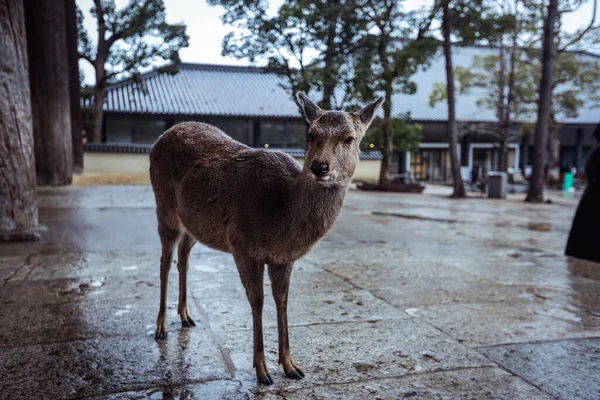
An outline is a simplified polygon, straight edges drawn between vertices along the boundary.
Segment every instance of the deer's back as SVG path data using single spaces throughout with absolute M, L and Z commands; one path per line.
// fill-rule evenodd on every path
M 232 139 L 217 128 L 201 123 L 183 123 L 175 126 L 161 136 L 153 147 L 150 156 L 150 173 L 156 197 L 158 217 L 185 227 L 198 241 L 219 250 L 232 252 L 235 237 L 251 237 L 257 240 L 268 235 L 263 230 L 268 227 L 268 234 L 284 221 L 294 188 L 294 183 L 301 169 L 297 162 L 283 153 L 252 149 Z
M 195 163 L 199 162 L 209 165 L 217 165 L 226 161 L 237 153 L 249 148 L 248 147 L 232 139 L 217 128 L 208 124 L 196 122 L 184 122 L 174 126 L 161 135 L 152 148 L 150 155 L 150 171 L 153 186 L 160 185 L 162 179 L 179 182 Z

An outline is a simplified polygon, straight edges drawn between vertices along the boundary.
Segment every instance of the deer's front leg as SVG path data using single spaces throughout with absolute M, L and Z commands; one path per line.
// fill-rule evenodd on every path
M 268 265 L 269 276 L 272 284 L 272 291 L 276 306 L 277 314 L 279 353 L 279 363 L 283 365 L 284 371 L 289 378 L 297 379 L 301 379 L 305 376 L 301 369 L 293 362 L 290 351 L 288 330 L 287 311 L 287 306 L 290 281 L 293 264 L 285 265 Z
M 273 380 L 269 374 L 267 367 L 264 349 L 262 322 L 262 313 L 264 301 L 263 283 L 264 281 L 264 264 L 237 255 L 234 256 L 238 270 L 252 310 L 253 324 L 254 350 L 253 362 L 256 372 L 258 382 L 268 385 L 273 384 Z

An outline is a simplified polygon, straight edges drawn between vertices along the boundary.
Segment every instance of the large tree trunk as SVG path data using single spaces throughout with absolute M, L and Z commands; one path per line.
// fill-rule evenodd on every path
M 392 135 L 391 106 L 392 87 L 390 83 L 386 85 L 385 101 L 383 105 L 384 109 L 384 118 L 383 133 L 384 135 L 382 153 L 383 157 L 381 167 L 379 181 L 379 185 L 386 185 L 391 182 L 393 149 Z
M 450 17 L 449 0 L 443 5 L 443 21 L 442 25 L 444 37 L 444 49 L 447 85 L 448 118 L 447 127 L 450 157 L 453 182 L 453 189 L 452 198 L 462 198 L 466 197 L 465 189 L 461 175 L 457 148 L 458 141 L 457 136 L 457 129 L 455 105 L 455 96 L 454 75 L 452 59 L 451 29 Z
M 540 84 L 540 89 L 538 113 L 535 131 L 535 143 L 532 173 L 527 196 L 525 201 L 534 202 L 543 202 L 544 164 L 546 149 L 548 122 L 550 114 L 550 110 L 552 90 L 552 77 L 556 52 L 556 47 L 554 42 L 555 32 L 555 24 L 558 8 L 558 0 L 550 0 L 548 8 L 548 13 L 544 28 L 544 33 L 542 53 L 542 74 Z
M 37 181 L 39 185 L 48 185 L 57 186 L 70 184 L 72 180 L 73 154 L 72 146 L 68 66 L 65 8 L 65 0 L 24 0 L 28 45 L 28 54 L 30 62 L 29 74 L 31 87 L 31 96 Z
M 560 179 L 560 142 L 558 125 L 551 112 L 551 115 L 548 124 L 548 165 L 547 182 L 550 187 L 554 187 L 557 186 Z
M 71 124 L 73 157 L 73 171 L 80 174 L 83 170 L 83 141 L 82 135 L 83 127 L 81 105 L 81 91 L 79 79 L 79 72 L 77 43 L 78 37 L 75 0 L 66 0 L 65 3 L 66 8 L 65 12 L 66 16 L 68 64 L 69 68 L 69 84 L 70 104 Z
M 25 240 L 35 240 L 40 237 L 30 229 L 38 225 L 36 197 L 35 164 L 33 146 L 33 136 L 28 69 L 26 33 L 22 0 L 0 0 L 0 173 L 0 241 Z

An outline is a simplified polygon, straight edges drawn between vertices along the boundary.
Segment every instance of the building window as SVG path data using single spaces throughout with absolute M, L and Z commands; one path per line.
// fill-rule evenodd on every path
M 252 135 L 253 125 L 251 120 L 234 119 L 228 121 L 228 127 L 226 133 L 234 139 L 247 145 L 251 144 L 253 140 Z
M 273 119 L 269 120 L 261 120 L 261 127 L 260 138 L 257 143 L 257 147 L 263 147 L 267 144 L 271 147 L 303 148 L 305 141 L 306 127 L 303 121 L 299 120 L 278 120 Z
M 419 152 L 411 153 L 411 170 L 417 180 L 433 182 L 445 182 L 450 180 L 450 175 L 451 169 L 449 152 L 448 149 L 420 149 Z
M 507 168 L 515 168 L 516 156 L 516 150 L 513 148 L 509 148 L 507 152 Z M 517 167 L 518 169 L 518 164 Z
M 106 141 L 109 143 L 127 143 L 150 144 L 154 143 L 159 136 L 166 130 L 166 119 L 158 117 L 140 117 L 128 115 L 107 115 L 106 120 Z
M 473 167 L 477 169 L 478 178 L 485 178 L 488 172 L 495 171 L 499 171 L 504 168 L 500 164 L 500 147 L 495 147 L 493 148 L 473 148 Z M 513 148 L 508 148 L 506 152 L 506 158 L 507 156 L 506 164 L 507 168 L 514 168 L 516 159 L 516 150 Z
M 131 116 L 127 115 L 106 115 L 106 142 L 111 143 L 132 143 L 132 121 Z
M 577 167 L 577 148 L 572 146 L 567 147 L 565 146 L 560 149 L 560 166 L 561 172 L 571 172 L 572 167 Z
M 251 145 L 253 140 L 253 126 L 252 121 L 248 119 L 228 118 L 209 118 L 207 122 L 208 123 L 220 129 L 229 136 L 235 140 L 236 140 L 247 145 Z
M 166 129 L 166 119 L 158 119 L 136 118 L 133 124 L 132 135 L 132 143 L 145 144 L 153 144 Z

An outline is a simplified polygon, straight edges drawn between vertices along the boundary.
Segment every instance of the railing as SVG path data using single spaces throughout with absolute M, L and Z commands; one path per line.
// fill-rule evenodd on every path
M 111 143 L 89 143 L 84 145 L 84 151 L 92 153 L 115 153 L 138 154 L 149 154 L 152 147 L 152 144 Z M 303 158 L 305 155 L 305 150 L 296 148 L 269 148 L 268 151 L 281 151 L 295 158 Z M 360 160 L 379 160 L 383 158 L 379 151 L 374 151 L 372 152 L 366 152 L 360 153 Z

